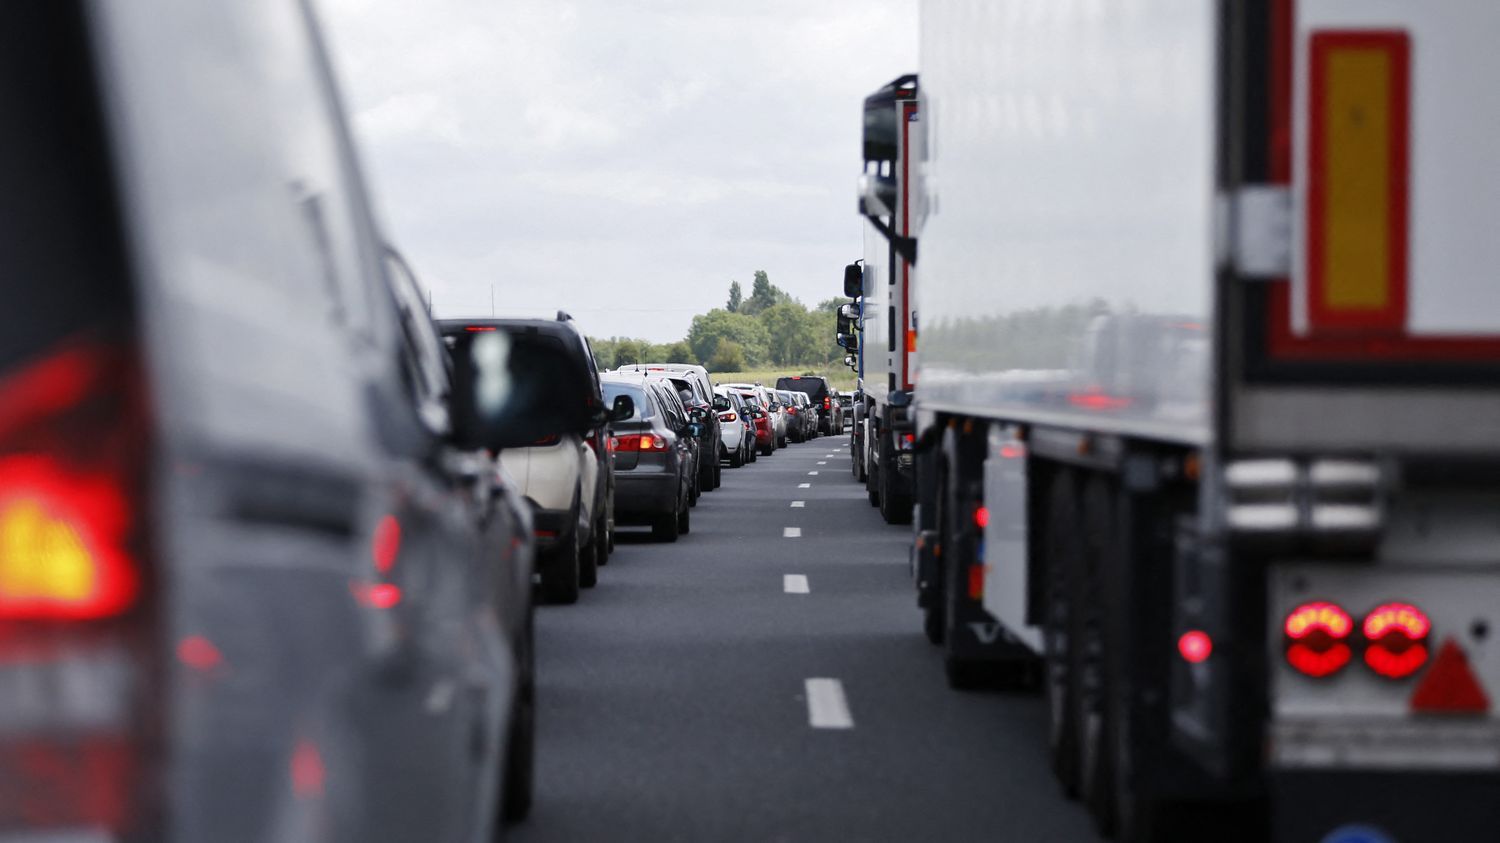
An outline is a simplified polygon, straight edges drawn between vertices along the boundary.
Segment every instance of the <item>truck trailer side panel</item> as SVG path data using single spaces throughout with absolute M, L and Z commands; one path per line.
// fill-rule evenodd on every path
M 1005 416 L 1018 420 L 1140 435 L 1179 443 L 1201 443 L 1209 439 L 1211 294 L 1214 262 L 1215 20 L 1210 2 L 1046 3 L 998 0 L 955 0 L 924 4 L 921 47 L 923 122 L 929 132 L 918 210 L 921 244 L 916 295 L 921 331 L 922 409 Z

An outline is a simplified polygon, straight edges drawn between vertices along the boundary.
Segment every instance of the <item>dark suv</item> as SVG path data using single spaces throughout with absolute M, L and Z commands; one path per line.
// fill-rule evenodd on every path
M 835 391 L 826 377 L 809 375 L 779 377 L 776 383 L 776 389 L 804 392 L 809 396 L 816 410 L 818 418 L 817 431 L 824 435 L 833 435 L 842 431 L 843 423 L 843 409 L 837 399 Z
M 0 7 L 0 495 L 0 839 L 201 841 L 470 839 L 490 834 L 500 793 L 527 779 L 524 668 L 529 662 L 529 539 L 507 509 L 472 491 L 485 439 L 451 410 L 470 387 L 450 380 L 440 341 L 403 266 L 382 244 L 315 25 L 305 2 L 204 3 L 175 0 L 16 0 Z

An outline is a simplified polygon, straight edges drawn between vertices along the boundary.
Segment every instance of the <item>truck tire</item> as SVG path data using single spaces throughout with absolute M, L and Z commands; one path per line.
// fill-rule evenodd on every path
M 1110 678 L 1109 661 L 1110 636 L 1105 631 L 1103 572 L 1122 561 L 1110 558 L 1122 544 L 1117 533 L 1114 488 L 1102 475 L 1087 480 L 1082 499 L 1082 551 L 1079 565 L 1083 577 L 1074 590 L 1075 602 L 1080 608 L 1080 668 L 1077 723 L 1080 730 L 1079 753 L 1080 797 L 1088 809 L 1098 833 L 1107 836 L 1113 833 L 1115 822 L 1115 777 L 1116 771 L 1115 707 L 1110 703 L 1116 689 Z
M 897 490 L 897 480 L 896 457 L 894 444 L 883 438 L 879 468 L 879 499 L 878 504 L 883 519 L 890 525 L 910 524 L 913 513 L 913 502 L 911 496 Z
M 1059 468 L 1051 483 L 1046 521 L 1046 614 L 1043 627 L 1043 642 L 1045 661 L 1045 688 L 1048 707 L 1048 727 L 1049 749 L 1053 771 L 1066 796 L 1076 797 L 1078 790 L 1078 725 L 1076 721 L 1077 672 L 1074 668 L 1076 624 L 1072 604 L 1071 578 L 1076 576 L 1078 550 L 1075 485 L 1071 471 Z
M 547 602 L 560 605 L 569 605 L 577 602 L 580 588 L 580 552 L 578 531 L 575 527 L 547 566 L 543 568 L 542 581 L 542 593 Z

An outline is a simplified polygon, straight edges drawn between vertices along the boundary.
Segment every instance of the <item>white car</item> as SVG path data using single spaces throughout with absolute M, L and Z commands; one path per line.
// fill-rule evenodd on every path
M 722 385 L 729 388 L 752 391 L 758 398 L 762 409 L 766 410 L 773 426 L 773 433 L 771 449 L 785 448 L 787 444 L 787 412 L 775 390 L 759 384 L 739 383 L 731 383 Z
M 714 395 L 723 398 L 730 403 L 730 408 L 719 412 L 720 430 L 720 439 L 723 451 L 731 467 L 740 467 L 753 458 L 754 448 L 753 436 L 748 433 L 748 424 L 740 417 L 743 410 L 743 402 L 727 389 L 719 388 L 714 390 Z
M 505 476 L 531 503 L 538 553 L 567 557 L 578 554 L 578 583 L 560 583 L 559 588 L 549 589 L 544 581 L 544 591 L 559 591 L 548 596 L 554 601 L 571 602 L 578 587 L 591 587 L 596 584 L 601 552 L 607 552 L 594 535 L 596 496 L 599 471 L 598 462 L 584 438 L 571 434 L 547 439 L 531 447 L 502 450 L 497 463 Z M 577 547 L 563 547 L 562 542 L 575 542 Z

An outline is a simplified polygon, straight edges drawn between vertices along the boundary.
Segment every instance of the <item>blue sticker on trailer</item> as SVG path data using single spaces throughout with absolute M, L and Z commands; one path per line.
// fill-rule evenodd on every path
M 1324 837 L 1319 843 L 1398 843 L 1392 836 L 1374 827 L 1362 825 L 1346 825 L 1335 830 Z

